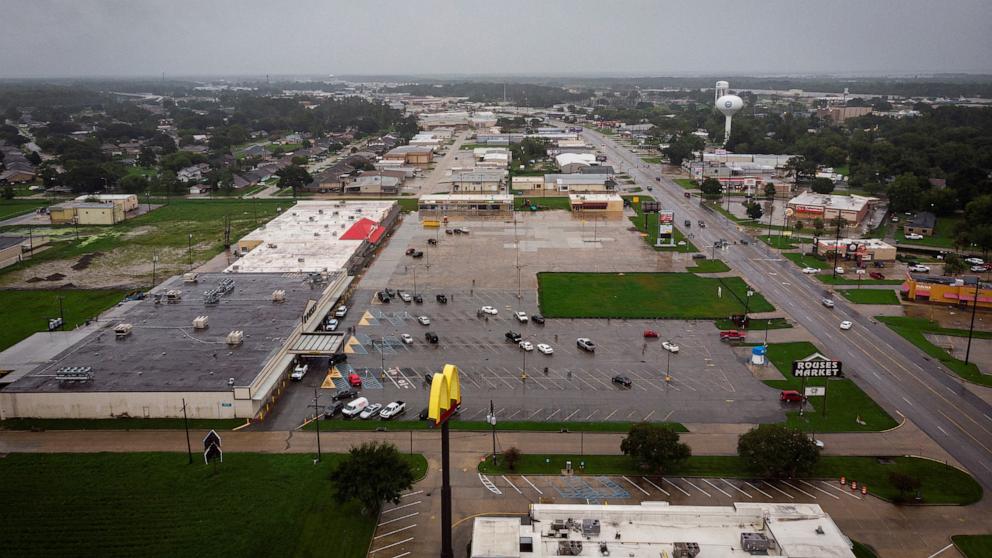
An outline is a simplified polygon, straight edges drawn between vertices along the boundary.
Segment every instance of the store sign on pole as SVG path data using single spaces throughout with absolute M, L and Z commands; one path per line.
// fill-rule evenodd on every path
M 792 367 L 792 374 L 794 377 L 807 378 L 823 378 L 838 377 L 842 375 L 842 364 L 840 361 L 828 360 L 803 360 L 799 361 L 794 361 Z
M 826 392 L 826 388 L 818 386 L 805 387 L 805 396 L 808 397 L 820 396 L 824 396 Z

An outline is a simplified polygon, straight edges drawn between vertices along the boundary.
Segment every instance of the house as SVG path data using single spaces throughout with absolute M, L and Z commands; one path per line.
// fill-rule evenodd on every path
M 205 176 L 203 175 L 211 169 L 206 163 L 201 163 L 199 164 L 181 169 L 177 174 L 177 179 L 184 183 L 187 183 L 200 180 Z
M 906 236 L 912 234 L 926 236 L 933 236 L 936 223 L 936 215 L 930 212 L 920 212 L 911 218 L 903 227 L 903 231 Z
M 454 173 L 451 180 L 453 192 L 479 192 L 500 193 L 505 191 L 505 186 L 508 172 L 501 170 L 472 170 Z
M 264 147 L 260 145 L 252 145 L 241 152 L 246 157 L 264 157 L 268 155 L 269 151 Z
M 33 181 L 37 175 L 33 170 L 15 169 L 11 169 L 0 172 L 0 182 L 3 182 L 11 184 L 20 183 L 25 183 Z
M 22 246 L 28 239 L 21 237 L 0 237 L 0 268 L 6 267 L 15 263 L 21 261 Z

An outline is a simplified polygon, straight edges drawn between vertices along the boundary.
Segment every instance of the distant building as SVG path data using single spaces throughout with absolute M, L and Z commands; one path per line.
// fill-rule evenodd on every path
M 978 287 L 977 300 L 977 308 L 992 309 L 992 283 L 981 282 L 979 277 L 975 276 L 956 278 L 940 276 L 936 277 L 919 274 L 911 274 L 901 288 L 901 293 L 904 299 L 919 302 L 955 305 L 963 309 L 970 308 L 975 304 L 976 286 Z
M 611 192 L 616 188 L 616 183 L 610 176 L 603 174 L 544 174 L 545 190 L 550 191 L 555 191 L 559 193 L 598 193 Z
M 838 240 L 824 236 L 819 238 L 813 249 L 814 253 L 826 256 L 828 260 L 832 262 L 834 253 L 839 250 L 838 259 L 842 261 L 853 261 L 859 265 L 878 261 L 883 262 L 890 262 L 896 259 L 897 248 L 878 239 L 858 239 L 842 238 Z
M 583 218 L 622 219 L 623 215 L 624 206 L 622 197 L 616 194 L 590 193 L 582 194 L 569 194 L 570 208 L 574 216 Z
M 561 171 L 562 174 L 571 174 L 580 172 L 581 169 L 592 166 L 597 165 L 598 163 L 594 154 L 590 153 L 561 153 L 555 157 L 555 161 Z
M 513 214 L 513 196 L 506 194 L 480 194 L 433 194 L 421 196 L 418 202 L 418 213 L 421 219 L 439 221 L 447 217 L 465 216 L 480 217 L 505 217 Z
M 366 175 L 362 175 L 355 179 L 355 181 L 345 185 L 344 192 L 349 194 L 397 195 L 399 191 L 401 180 L 392 176 L 384 176 L 378 173 L 371 173 Z
M 460 172 L 453 174 L 451 180 L 453 193 L 464 192 L 480 192 L 501 193 L 505 191 L 507 172 L 504 170 L 474 170 Z
M 22 251 L 23 253 L 22 245 L 29 240 L 23 237 L 0 237 L 0 269 L 21 261 Z
M 929 212 L 920 212 L 914 216 L 907 222 L 903 225 L 903 231 L 905 235 L 914 234 L 925 236 L 933 236 L 937 219 L 933 213 Z
M 126 215 L 122 205 L 111 202 L 97 202 L 71 201 L 54 205 L 49 208 L 49 216 L 52 225 L 67 224 L 90 225 L 112 225 L 125 221 Z
M 524 195 L 541 196 L 545 196 L 545 181 L 543 176 L 512 176 L 510 187 L 514 192 L 519 192 Z M 553 191 L 549 193 L 557 193 Z
M 872 107 L 834 106 L 836 107 L 829 107 L 817 110 L 817 116 L 823 119 L 831 121 L 834 124 L 839 124 L 849 119 L 871 114 L 873 111 Z
M 139 204 L 138 196 L 134 194 L 88 194 L 76 197 L 76 201 L 83 202 L 93 201 L 100 202 L 110 202 L 120 206 L 125 213 L 132 211 L 138 208 Z
M 810 192 L 805 192 L 788 201 L 787 207 L 793 211 L 792 219 L 800 221 L 810 221 L 820 218 L 826 223 L 839 216 L 847 222 L 847 226 L 854 227 L 861 226 L 878 200 L 874 198 L 853 195 L 849 196 L 817 194 Z
M 401 161 L 405 164 L 418 165 L 428 165 L 433 159 L 433 149 L 421 146 L 408 146 L 395 147 L 382 157 L 386 160 L 392 160 Z

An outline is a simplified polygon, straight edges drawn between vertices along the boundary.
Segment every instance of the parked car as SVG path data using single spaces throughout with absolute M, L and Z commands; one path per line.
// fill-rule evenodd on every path
M 430 410 L 426 407 L 422 409 L 418 415 L 418 419 L 422 421 L 424 421 L 428 420 L 429 411 Z
M 746 338 L 746 332 L 742 331 L 732 330 L 727 331 L 720 331 L 720 341 L 725 342 L 744 341 Z
M 453 235 L 454 233 L 454 231 L 452 229 L 448 228 L 446 228 L 444 232 L 448 235 Z
M 700 228 L 705 228 L 705 223 L 701 220 L 697 223 Z
M 444 294 L 440 294 L 436 295 L 436 301 L 441 304 L 447 304 L 448 300 L 447 296 Z
M 540 314 L 535 314 L 530 316 L 530 318 L 532 322 L 536 324 L 543 325 L 545 324 L 545 318 Z
M 530 320 L 526 312 L 518 311 L 513 314 L 519 323 L 526 323 Z
M 543 354 L 548 355 L 553 354 L 553 349 L 550 345 L 541 343 L 536 346 L 537 350 Z
M 672 342 L 668 341 L 662 342 L 662 347 L 666 350 L 672 353 L 678 353 L 680 349 L 678 345 Z
M 703 260 L 707 258 L 704 254 L 696 253 L 690 257 L 694 260 Z
M 787 402 L 802 402 L 804 398 L 800 392 L 795 390 L 784 390 L 780 392 L 780 401 Z
M 412 255 L 416 252 L 416 249 L 414 248 L 408 248 L 404 254 L 409 256 Z
M 577 338 L 577 347 L 588 352 L 595 352 L 595 344 L 591 339 L 587 338 Z
M 520 341 L 519 343 L 519 347 L 525 351 L 529 352 L 534 350 L 534 345 L 529 341 Z
M 926 273 L 930 272 L 930 267 L 920 264 L 909 265 L 908 270 L 912 272 L 922 273 Z
M 303 377 L 307 374 L 308 370 L 308 364 L 301 363 L 296 366 L 290 376 L 291 380 L 297 381 L 301 381 Z
M 920 234 L 910 233 L 911 234 L 906 234 L 905 237 L 908 240 L 921 240 L 925 237 L 924 236 Z
M 850 321 L 845 320 L 840 323 L 840 329 L 845 330 L 850 330 L 854 324 Z
M 834 308 L 835 305 L 833 300 L 825 297 L 821 299 L 821 301 L 822 305 L 828 308 Z
M 436 246 L 437 244 L 437 240 L 435 239 L 428 239 L 427 243 L 431 246 Z
M 646 338 L 658 338 L 659 334 L 655 330 L 649 329 L 645 329 L 643 333 L 643 337 Z
M 425 339 L 428 343 L 433 344 L 437 344 L 439 339 L 437 334 L 429 331 L 425 333 Z
M 348 359 L 347 355 L 342 353 L 337 353 L 329 356 L 329 365 L 334 365 L 340 363 L 346 362 Z
M 837 274 L 841 274 L 845 273 L 845 269 L 843 267 L 839 266 L 838 266 L 834 268 L 834 270 Z
M 523 339 L 520 333 L 515 332 L 511 330 L 506 332 L 505 336 L 506 340 L 511 342 L 518 343 Z
M 429 317 L 424 315 L 422 315 L 417 318 L 417 320 L 421 325 L 427 326 L 430 325 L 431 321 Z
M 405 412 L 405 403 L 402 401 L 395 401 L 390 403 L 380 411 L 379 415 L 381 419 L 388 420 Z
M 332 319 L 326 320 L 324 328 L 327 331 L 335 331 L 339 325 L 339 321 L 333 318 Z
M 400 335 L 400 337 L 401 341 L 405 344 L 412 344 L 413 342 L 413 336 L 407 333 L 404 333 Z
M 629 388 L 632 386 L 632 381 L 628 376 L 617 375 L 612 377 L 611 382 L 627 388 Z
M 691 226 L 691 220 L 687 219 L 685 220 L 684 221 L 684 226 L 688 228 L 692 227 Z
M 418 259 L 423 257 L 425 252 L 418 250 L 411 255 L 412 258 Z
M 498 314 L 498 310 L 494 307 L 490 306 L 483 306 L 480 310 L 482 313 L 492 315 L 496 315 Z
M 353 399 L 358 396 L 358 391 L 351 389 L 347 389 L 336 392 L 332 397 L 332 401 L 340 401 Z
M 466 235 L 470 234 L 470 233 L 469 229 L 465 228 L 456 228 L 454 233 L 461 234 L 466 234 Z
M 807 267 L 802 268 L 802 273 L 807 274 L 816 274 L 819 270 L 815 268 L 807 266 Z
M 335 317 L 340 319 L 345 317 L 348 311 L 348 307 L 345 305 L 341 305 L 337 307 L 337 308 L 334 315 Z
M 973 272 L 980 272 L 978 273 L 984 272 L 989 270 L 989 266 L 987 265 L 981 264 L 983 265 L 975 265 L 971 266 L 970 270 Z
M 362 388 L 362 379 L 358 374 L 354 373 L 350 373 L 347 379 L 350 386 L 354 388 Z
M 347 418 L 353 418 L 365 410 L 369 406 L 368 398 L 360 397 L 347 403 L 342 410 L 342 415 Z
M 412 295 L 404 291 L 401 291 L 397 294 L 399 294 L 399 298 L 403 301 L 407 303 L 411 303 L 413 299 Z
M 329 419 L 333 418 L 342 412 L 344 406 L 344 402 L 337 402 L 327 406 L 326 405 L 323 416 L 325 419 Z
M 973 265 L 984 265 L 985 263 L 983 259 L 975 257 L 964 258 L 964 262 Z
M 879 272 L 869 272 L 869 277 L 872 279 L 879 280 L 883 280 L 885 279 L 885 275 Z
M 382 408 L 382 404 L 375 403 L 368 406 L 360 412 L 360 418 L 364 420 L 370 419 L 378 414 Z
M 378 298 L 381 303 L 389 303 L 391 298 L 385 291 L 380 291 L 376 294 Z
M 415 295 L 414 298 L 414 302 L 418 304 L 422 304 L 424 301 L 422 296 L 420 295 Z

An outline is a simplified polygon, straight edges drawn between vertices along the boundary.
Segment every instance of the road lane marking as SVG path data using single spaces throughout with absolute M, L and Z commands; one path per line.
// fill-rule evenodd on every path
M 937 425 L 937 429 L 941 431 L 946 437 L 948 434 L 941 426 Z
M 565 421 L 567 421 L 573 416 L 579 412 L 579 410 L 577 409 L 570 414 L 562 419 L 563 423 Z
M 863 498 L 857 496 L 855 492 L 843 489 L 836 485 L 830 482 L 824 481 L 820 481 L 821 483 L 826 485 L 850 497 L 860 500 Z
M 687 479 L 686 478 L 680 478 L 688 484 L 698 490 L 704 494 L 708 497 L 712 497 L 711 495 L 704 490 L 697 486 Z
M 421 490 L 418 490 L 420 491 L 411 492 L 400 495 L 400 498 L 404 498 L 412 496 L 421 494 L 425 491 Z
M 691 497 L 690 493 L 685 490 L 678 485 L 673 481 L 669 480 L 669 484 L 674 488 L 675 488 L 684 494 L 686 495 L 684 496 Z M 662 478 L 662 482 L 664 482 L 664 478 Z
M 522 494 L 522 491 L 513 484 L 505 475 L 501 475 L 501 478 L 509 484 L 509 486 L 513 488 L 518 494 Z
M 392 519 L 382 522 L 377 525 L 379 527 L 405 519 L 419 515 L 420 512 L 413 512 L 413 513 Z
M 945 551 L 954 546 L 954 542 L 944 547 L 939 550 L 933 554 L 932 554 L 927 558 L 934 558 Z
M 521 478 L 535 490 L 539 495 L 543 495 L 543 492 L 538 488 L 526 477 L 521 475 Z
M 404 553 L 391 557 L 392 558 L 403 558 L 412 554 L 412 552 L 404 552 Z
M 553 417 L 561 411 L 560 407 L 559 409 L 557 409 L 553 412 L 544 420 L 549 421 L 550 421 L 552 417 Z
M 707 479 L 702 479 L 705 483 L 709 484 L 711 487 L 720 492 L 729 498 L 733 497 L 730 494 L 723 490 L 718 487 Z
M 649 414 L 642 419 L 642 421 L 646 422 L 656 411 L 654 410 L 652 410 Z
M 911 406 L 914 406 L 912 402 L 908 399 L 906 397 L 902 397 L 902 398 L 905 402 Z
M 392 535 L 401 532 L 414 528 L 418 525 L 417 524 L 413 524 L 408 526 L 403 527 L 390 532 L 379 535 L 373 537 L 373 540 L 378 539 Z
M 621 476 L 621 478 L 625 480 L 636 488 L 644 494 L 646 495 L 650 495 L 650 493 L 632 481 L 632 480 L 625 476 Z
M 605 421 L 609 420 L 612 416 L 618 412 L 618 409 L 613 411 L 603 419 Z
M 402 509 L 414 506 L 423 502 L 421 501 L 418 501 L 407 504 L 405 504 L 388 509 L 382 511 L 383 514 L 393 512 Z
M 528 416 L 527 420 L 530 420 L 536 415 L 543 410 L 543 408 L 539 408 L 539 409 L 533 412 L 532 414 Z
M 670 493 L 656 484 L 652 482 L 649 478 L 643 476 L 643 480 L 656 489 L 663 493 L 667 496 L 670 496 Z

